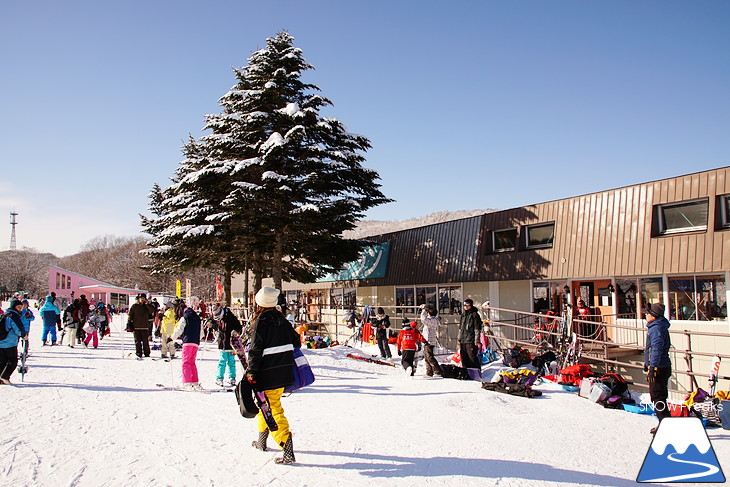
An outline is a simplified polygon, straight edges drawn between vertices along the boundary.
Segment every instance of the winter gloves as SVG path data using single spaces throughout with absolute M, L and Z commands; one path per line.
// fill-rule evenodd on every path
M 655 382 L 658 369 L 658 367 L 648 367 L 647 374 L 647 381 L 651 383 L 651 382 Z

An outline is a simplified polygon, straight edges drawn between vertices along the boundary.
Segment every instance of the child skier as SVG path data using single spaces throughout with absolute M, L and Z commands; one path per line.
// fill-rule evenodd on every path
M 171 338 L 176 339 L 180 336 L 183 342 L 182 357 L 182 366 L 183 388 L 198 391 L 203 389 L 199 383 L 198 372 L 196 362 L 196 358 L 200 342 L 201 330 L 201 322 L 200 318 L 191 306 L 184 308 L 183 316 L 177 325 Z M 194 299 L 190 298 L 191 305 L 197 305 Z
M 403 320 L 403 327 L 398 336 L 397 345 L 398 354 L 402 356 L 401 363 L 407 375 L 410 369 L 410 376 L 415 376 L 416 365 L 415 356 L 418 346 L 418 342 L 422 343 L 425 341 L 423 337 L 417 329 L 415 322 L 409 322 L 405 317 Z
M 89 342 L 93 340 L 93 347 L 98 349 L 99 333 L 98 335 L 99 324 L 101 317 L 97 311 L 96 306 L 90 308 L 89 312 L 86 317 L 86 323 L 83 327 L 86 335 L 83 341 L 84 346 L 88 348 Z
M 160 331 L 161 337 L 161 357 L 164 359 L 171 359 L 175 358 L 175 345 L 174 341 L 171 337 L 177 323 L 176 312 L 173 301 L 169 300 L 164 303 L 163 310 L 163 315 L 161 319 Z

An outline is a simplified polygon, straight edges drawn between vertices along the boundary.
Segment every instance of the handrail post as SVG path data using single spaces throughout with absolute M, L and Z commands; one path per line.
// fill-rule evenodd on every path
M 691 379 L 691 383 L 695 385 L 693 386 L 698 390 L 699 386 L 695 376 L 693 373 L 692 359 L 691 342 L 691 333 L 687 330 L 683 330 L 686 340 L 686 350 L 684 354 L 687 365 L 687 370 Z

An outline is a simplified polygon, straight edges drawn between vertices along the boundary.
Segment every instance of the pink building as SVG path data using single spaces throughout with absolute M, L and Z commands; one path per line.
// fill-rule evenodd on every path
M 65 306 L 83 293 L 89 301 L 102 302 L 120 307 L 130 306 L 138 294 L 148 292 L 143 290 L 118 287 L 56 266 L 48 265 L 48 284 L 49 292 L 55 292 L 57 297 L 62 301 L 62 305 Z

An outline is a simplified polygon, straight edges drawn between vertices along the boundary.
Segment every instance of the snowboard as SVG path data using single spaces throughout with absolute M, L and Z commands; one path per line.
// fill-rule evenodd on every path
M 255 402 L 262 414 L 269 430 L 274 431 L 278 431 L 278 425 L 275 420 L 268 399 L 263 391 L 256 388 L 255 384 L 251 384 L 252 389 Z M 241 334 L 235 330 L 231 332 L 231 337 L 230 341 L 231 345 L 244 368 L 244 374 L 248 369 L 248 365 L 245 348 L 241 340 Z M 247 380 L 245 377 L 241 380 Z
M 211 389 L 204 389 L 196 390 L 186 389 L 182 387 L 176 386 L 167 386 L 157 382 L 156 386 L 164 390 L 176 391 L 183 392 L 195 392 L 207 394 L 213 393 L 228 392 L 232 392 L 235 390 L 231 388 Z

